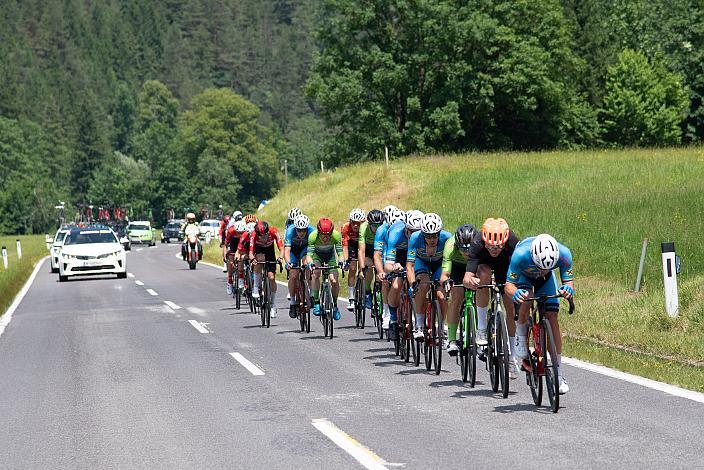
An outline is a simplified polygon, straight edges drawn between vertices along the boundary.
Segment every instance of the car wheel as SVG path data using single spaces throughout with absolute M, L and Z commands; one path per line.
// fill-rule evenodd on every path
M 117 273 L 117 278 L 120 279 L 125 279 L 127 277 L 127 273 L 125 272 L 121 273 Z
M 63 275 L 59 275 L 59 281 L 62 282 L 66 282 L 68 280 L 68 276 Z

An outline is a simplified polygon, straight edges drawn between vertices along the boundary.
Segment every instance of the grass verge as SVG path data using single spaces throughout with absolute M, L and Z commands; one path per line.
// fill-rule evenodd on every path
M 31 274 L 38 260 L 49 254 L 45 244 L 43 235 L 29 235 L 25 236 L 0 236 L 0 246 L 6 246 L 8 254 L 8 268 L 6 271 L 0 258 L 0 315 L 4 313 Z M 18 259 L 17 255 L 16 244 L 16 239 L 19 239 L 22 247 L 22 259 Z

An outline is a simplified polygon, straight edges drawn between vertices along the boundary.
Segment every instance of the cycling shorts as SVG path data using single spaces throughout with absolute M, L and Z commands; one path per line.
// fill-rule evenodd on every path
M 276 260 L 274 245 L 273 244 L 267 247 L 261 247 L 256 244 L 254 251 L 255 256 L 259 254 L 265 254 L 265 261 L 272 262 L 276 262 L 277 258 Z M 266 271 L 272 273 L 276 272 L 276 264 L 266 264 Z
M 534 296 L 549 295 L 556 295 L 558 290 L 557 280 L 554 272 L 551 272 L 549 276 L 533 279 L 521 274 L 517 283 L 519 288 L 529 290 L 534 289 Z M 545 308 L 546 312 L 559 312 L 559 299 L 554 298 L 546 300 Z
M 455 285 L 462 285 L 465 273 L 466 273 L 466 263 L 461 263 L 451 262 L 451 268 L 450 277 Z
M 430 275 L 432 278 L 432 280 L 439 280 L 442 270 L 442 259 L 434 261 L 426 261 L 419 258 L 416 258 L 414 262 L 414 269 L 416 276 L 424 273 Z

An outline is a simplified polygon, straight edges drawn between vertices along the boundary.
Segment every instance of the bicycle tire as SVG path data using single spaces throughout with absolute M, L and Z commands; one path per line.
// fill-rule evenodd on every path
M 457 335 L 459 339 L 458 341 L 460 346 L 458 352 L 462 381 L 466 383 L 468 381 L 469 365 L 469 346 L 468 337 L 466 333 L 466 317 L 464 309 L 459 319 Z
M 430 371 L 433 365 L 433 358 L 432 360 L 433 349 L 431 344 L 432 338 L 432 331 L 431 320 L 430 305 L 426 306 L 424 332 L 423 349 L 425 360 L 426 371 Z
M 411 330 L 411 344 L 413 359 L 414 366 L 418 367 L 420 363 L 421 351 L 421 344 L 420 342 L 415 340 L 412 336 L 412 328 Z
M 242 293 L 239 287 L 235 284 L 234 288 L 235 294 L 235 305 L 237 310 L 241 310 L 241 297 Z
M 357 277 L 355 284 L 355 302 L 354 307 L 355 313 L 356 327 L 363 329 L 365 326 L 365 310 L 364 306 L 365 292 L 365 282 L 363 277 Z
M 490 311 L 487 315 L 487 333 L 488 343 L 486 347 L 486 352 L 487 368 L 489 372 L 491 388 L 493 392 L 497 392 L 500 385 L 498 356 L 497 353 L 497 345 L 496 341 L 498 338 L 496 329 L 494 312 Z
M 476 332 L 477 328 L 476 323 L 477 320 L 476 311 L 473 305 L 470 305 L 467 311 L 469 328 L 468 332 L 468 381 L 471 388 L 474 388 L 476 384 L 476 378 L 477 368 L 476 364 L 478 351 L 476 341 Z
M 267 309 L 266 300 L 267 302 L 266 293 L 266 283 L 262 282 L 259 290 L 260 294 L 259 302 L 261 323 L 261 327 L 266 327 L 266 313 Z
M 373 307 L 375 316 L 378 335 L 379 339 L 383 339 L 384 335 L 383 326 L 383 301 L 381 293 L 381 287 L 378 281 L 375 284 L 375 291 L 373 295 Z
M 528 377 L 528 383 L 530 387 L 533 400 L 536 406 L 541 406 L 543 390 L 542 377 L 539 373 L 538 368 L 538 353 L 536 350 L 536 346 L 539 351 L 540 345 L 535 342 L 536 341 L 532 321 L 529 324 L 528 344 L 529 352 L 529 359 L 531 370 L 527 371 Z M 533 347 L 533 352 L 530 352 L 531 344 Z
M 557 356 L 556 347 L 551 326 L 547 318 L 542 318 L 541 341 L 546 347 L 543 359 L 544 365 L 546 388 L 551 409 L 553 413 L 557 413 L 559 409 L 559 384 L 558 371 L 554 361 Z
M 431 301 L 434 307 L 434 318 L 433 325 L 435 329 L 433 347 L 434 345 L 434 356 L 433 361 L 434 365 L 435 375 L 439 375 L 442 368 L 442 352 L 444 344 L 444 326 L 442 314 L 437 300 L 431 297 Z
M 502 397 L 507 399 L 510 387 L 509 372 L 509 361 L 511 360 L 510 355 L 508 341 L 508 333 L 505 314 L 502 310 L 498 310 L 496 316 L 495 325 L 499 325 L 496 329 L 497 333 L 497 337 L 496 344 L 499 349 L 498 353 L 499 367 L 499 374 Z

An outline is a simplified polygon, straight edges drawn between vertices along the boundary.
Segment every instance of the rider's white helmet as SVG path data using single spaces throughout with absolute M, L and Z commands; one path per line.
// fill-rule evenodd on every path
M 424 215 L 421 211 L 417 210 L 411 210 L 406 213 L 406 229 L 414 231 L 420 230 Z
M 303 230 L 308 228 L 310 224 L 310 220 L 309 219 L 306 215 L 300 214 L 294 220 L 294 225 L 296 229 L 298 229 Z
M 232 217 L 235 221 L 238 221 L 242 219 L 243 217 L 243 215 L 241 211 L 237 210 L 233 212 Z
M 559 248 L 556 240 L 550 234 L 540 234 L 534 238 L 531 244 L 530 250 L 533 261 L 537 267 L 543 270 L 553 270 L 557 264 L 559 257 Z
M 387 218 L 389 225 L 393 225 L 395 223 L 401 221 L 405 222 L 406 216 L 405 212 L 400 209 L 396 208 L 394 208 L 390 213 L 388 217 Z
M 423 218 L 421 225 L 421 229 L 423 234 L 435 234 L 440 232 L 443 228 L 442 221 L 439 215 L 434 213 L 426 213 Z
M 350 212 L 349 217 L 350 221 L 355 222 L 362 222 L 364 221 L 366 216 L 365 212 L 361 209 L 359 208 L 355 208 Z
M 250 233 L 251 233 L 255 230 L 256 226 L 256 224 L 255 222 L 251 222 L 246 224 L 246 231 Z
M 234 226 L 234 230 L 237 232 L 244 232 L 246 229 L 246 225 L 244 221 L 243 220 L 239 220 L 235 222 Z
M 390 223 L 393 223 L 391 222 L 390 222 L 393 211 L 398 209 L 396 206 L 392 205 L 387 205 L 383 210 L 385 216 L 385 220 Z
M 297 217 L 302 214 L 300 210 L 296 207 L 292 208 L 291 208 L 288 213 L 288 220 L 294 221 L 296 218 Z

